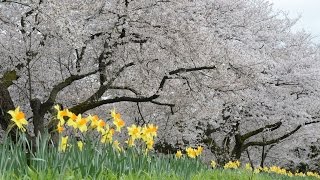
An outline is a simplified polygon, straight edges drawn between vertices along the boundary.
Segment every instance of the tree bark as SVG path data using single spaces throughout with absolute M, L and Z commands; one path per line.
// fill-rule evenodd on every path
M 9 92 L 8 89 L 8 87 L 12 85 L 14 80 L 16 80 L 20 77 L 17 76 L 15 71 L 6 71 L 3 76 L 0 80 L 0 123 L 1 127 L 3 130 L 7 130 L 8 126 L 9 126 L 11 117 L 10 116 L 7 112 L 10 110 L 16 109 L 15 108 L 15 107 Z M 15 143 L 16 137 L 16 128 L 13 128 L 9 135 Z

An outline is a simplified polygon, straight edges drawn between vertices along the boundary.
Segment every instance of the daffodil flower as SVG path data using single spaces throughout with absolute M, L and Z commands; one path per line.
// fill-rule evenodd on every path
M 15 110 L 11 110 L 7 112 L 11 115 L 12 118 L 11 119 L 17 126 L 21 131 L 25 132 L 26 130 L 24 126 L 28 124 L 27 120 L 25 119 L 25 115 L 21 110 L 20 112 L 20 107 L 18 106 Z
M 64 130 L 64 128 L 61 124 L 61 122 L 59 122 L 57 126 L 57 130 L 59 134 L 60 133 L 61 134 Z
M 113 139 L 114 129 L 110 129 L 110 130 L 104 132 L 106 133 L 102 134 L 101 143 L 111 143 Z
M 116 129 L 117 132 L 121 132 L 121 128 L 124 127 L 125 123 L 122 119 L 115 119 L 113 122 L 114 125 L 115 123 Z
M 76 122 L 76 128 L 77 128 L 82 132 L 86 132 L 87 130 L 87 125 L 86 125 L 88 121 L 86 118 L 82 118 L 81 114 L 80 113 L 77 117 Z
M 104 129 L 106 126 L 107 125 L 105 121 L 101 119 L 97 122 L 97 127 L 96 128 L 98 132 L 103 133 L 104 133 Z M 109 126 L 108 127 L 109 129 Z
M 186 150 L 188 157 L 192 158 L 196 158 L 196 153 L 195 149 L 194 149 L 190 147 L 189 146 Z
M 90 127 L 95 128 L 98 126 L 99 118 L 97 115 L 91 116 L 90 114 L 88 117 L 88 121 L 89 119 L 91 123 L 90 122 Z
M 131 137 L 133 140 L 138 139 L 141 137 L 141 127 L 138 127 L 134 124 L 129 127 L 127 127 L 128 131 L 128 133 Z
M 68 141 L 68 136 L 64 137 L 62 137 L 61 140 L 59 148 L 60 153 L 61 152 L 65 152 L 68 145 L 67 143 Z
M 181 151 L 182 150 L 178 150 L 175 155 L 177 157 L 175 158 L 179 158 L 178 159 L 182 157 L 183 155 Z
M 113 147 L 118 151 L 120 151 L 118 152 L 122 151 L 121 146 L 120 148 L 120 144 L 116 139 L 113 143 Z
M 198 147 L 195 151 L 196 155 L 197 156 L 201 155 L 203 150 L 203 147 L 199 146 Z
M 213 160 L 212 159 L 210 164 L 212 168 L 215 168 L 217 164 L 215 164 L 217 163 Z
M 135 140 L 132 138 L 130 138 L 126 141 L 124 142 L 127 143 L 129 147 L 131 147 L 135 146 L 135 142 L 134 144 Z
M 77 144 L 80 151 L 84 150 L 83 149 L 83 145 L 84 145 L 82 141 L 77 141 Z

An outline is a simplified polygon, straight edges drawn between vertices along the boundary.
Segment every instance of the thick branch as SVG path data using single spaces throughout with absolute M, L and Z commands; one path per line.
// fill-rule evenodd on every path
M 130 91 L 136 95 L 139 95 L 140 93 L 134 89 L 126 86 L 111 86 L 107 89 L 113 89 L 122 90 L 126 90 Z
M 110 104 L 120 102 L 149 102 L 159 97 L 159 95 L 153 95 L 149 97 L 117 97 L 110 99 L 103 100 L 91 102 L 84 102 L 71 108 L 70 107 L 70 111 L 76 114 L 83 113 L 89 110 L 100 106 L 106 104 Z
M 255 130 L 247 133 L 241 136 L 241 138 L 242 142 L 249 138 L 262 132 L 265 130 L 270 129 L 272 131 L 279 128 L 282 124 L 282 122 L 278 122 L 273 124 L 267 125 L 265 126 Z
M 111 86 L 114 81 L 125 69 L 126 68 L 134 65 L 133 61 L 132 63 L 127 64 L 120 69 L 115 75 L 115 76 L 106 83 L 99 88 L 96 93 L 95 93 L 89 98 L 83 102 L 69 109 L 73 112 L 77 114 L 79 113 L 83 113 L 89 110 L 100 106 L 105 104 L 109 104 L 114 103 L 127 101 L 125 102 L 149 102 L 160 105 L 166 105 L 171 107 L 171 112 L 172 110 L 173 104 L 167 104 L 154 101 L 156 99 L 160 96 L 158 93 L 163 87 L 167 79 L 168 79 L 172 78 L 168 76 L 167 75 L 163 77 L 157 90 L 156 93 L 151 96 L 147 97 L 116 97 L 111 99 L 99 100 L 106 90 L 110 89 Z M 167 74 L 172 75 L 177 74 L 185 72 L 189 72 L 202 70 L 209 69 L 214 69 L 217 67 L 213 66 L 203 66 L 205 67 L 191 68 L 180 68 L 176 70 L 171 71 Z M 134 89 L 128 88 L 126 89 L 130 90 L 128 89 L 132 90 Z
M 100 86 L 100 87 L 97 91 L 96 93 L 95 93 L 84 102 L 85 103 L 93 102 L 99 99 L 105 92 L 111 85 L 120 74 L 128 67 L 135 65 L 132 61 L 131 63 L 129 63 L 120 68 L 119 71 L 117 71 L 113 77 L 105 84 Z
M 319 123 L 320 121 L 310 121 L 312 122 L 307 122 L 299 125 L 294 129 L 291 131 L 287 133 L 282 136 L 278 137 L 278 138 L 263 142 L 259 142 L 255 141 L 253 142 L 249 142 L 245 144 L 244 143 L 243 150 L 244 150 L 250 146 L 265 146 L 273 144 L 280 142 L 280 141 L 285 139 L 292 135 L 296 132 L 302 127 L 306 125 L 315 124 L 315 123 Z
M 180 73 L 189 72 L 204 70 L 207 70 L 216 69 L 216 66 L 202 66 L 204 67 L 188 68 L 179 68 L 175 70 L 169 72 L 168 74 L 171 75 L 175 75 Z M 157 93 L 162 90 L 164 85 L 166 81 L 166 80 L 171 79 L 173 78 L 167 75 L 165 75 L 162 79 L 158 88 Z
M 93 71 L 86 74 L 78 75 L 72 75 L 63 81 L 58 84 L 54 86 L 50 93 L 48 100 L 43 104 L 47 105 L 53 105 L 54 103 L 58 93 L 66 87 L 73 83 L 73 82 L 84 78 L 94 74 L 98 72 L 98 70 Z

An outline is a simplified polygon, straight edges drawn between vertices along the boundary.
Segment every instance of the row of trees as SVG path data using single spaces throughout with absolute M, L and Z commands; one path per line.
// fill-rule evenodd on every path
M 130 115 L 127 119 L 139 124 L 152 121 L 161 127 L 159 133 L 158 151 L 173 151 L 188 144 L 201 144 L 206 146 L 215 156 L 222 163 L 230 159 L 238 159 L 253 152 L 249 152 L 251 147 L 262 147 L 262 165 L 267 156 L 268 148 L 280 143 L 300 133 L 310 125 L 318 123 L 319 95 L 318 91 L 319 47 L 311 43 L 311 36 L 304 32 L 291 32 L 296 19 L 290 19 L 283 13 L 274 11 L 271 4 L 264 0 L 204 0 L 200 1 L 182 0 L 173 1 L 165 0 L 106 0 L 88 1 L 72 0 L 66 1 L 44 0 L 1 0 L 0 5 L 0 71 L 3 76 L 0 83 L 1 101 L 0 106 L 4 112 L 12 108 L 13 104 L 23 106 L 34 126 L 33 134 L 37 135 L 53 128 L 54 124 L 48 123 L 53 106 L 58 103 L 70 108 L 74 113 L 85 113 L 107 108 L 109 103 L 119 108 L 122 113 Z M 2 112 L 1 125 L 3 129 L 7 129 L 9 120 Z M 306 136 L 315 134 L 312 130 Z M 4 76 L 12 73 L 15 76 Z

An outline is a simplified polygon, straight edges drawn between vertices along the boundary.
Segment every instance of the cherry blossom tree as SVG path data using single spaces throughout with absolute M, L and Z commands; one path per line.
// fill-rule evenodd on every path
M 137 123 L 141 124 L 152 121 L 160 126 L 158 151 L 175 151 L 177 147 L 181 148 L 188 144 L 203 144 L 222 162 L 233 158 L 240 159 L 250 147 L 266 147 L 281 143 L 318 122 L 318 90 L 319 48 L 311 42 L 311 36 L 304 32 L 292 32 L 292 27 L 298 19 L 289 19 L 284 13 L 274 11 L 271 4 L 264 0 L 204 0 L 200 1 L 182 0 L 173 1 L 167 0 L 108 0 L 85 1 L 75 0 L 65 1 L 43 0 L 1 0 L 0 5 L 0 34 L 1 74 L 14 69 L 20 77 L 8 89 L 14 102 L 25 109 L 33 123 L 35 135 L 55 127 L 47 121 L 54 105 L 58 103 L 70 108 L 74 113 L 85 113 L 110 104 L 117 106 L 130 115 Z

